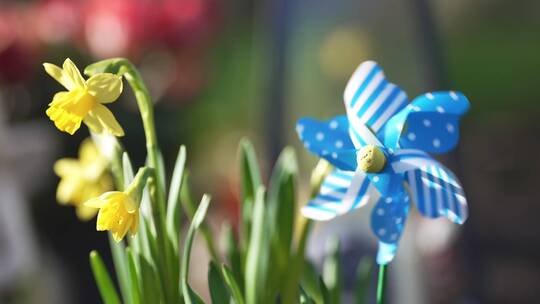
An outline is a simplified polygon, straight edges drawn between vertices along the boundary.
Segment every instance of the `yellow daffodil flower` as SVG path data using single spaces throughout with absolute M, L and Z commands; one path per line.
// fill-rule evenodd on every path
M 96 229 L 99 231 L 104 231 L 108 230 L 112 233 L 114 240 L 118 242 L 122 240 L 129 229 L 131 234 L 135 235 L 138 227 L 139 211 L 138 205 L 128 193 L 118 191 L 104 192 L 104 194 L 85 203 L 86 207 L 99 208 Z
M 112 103 L 120 96 L 123 87 L 121 77 L 110 73 L 99 73 L 94 75 L 85 81 L 74 63 L 69 58 L 64 61 L 62 68 L 50 63 L 43 63 L 46 72 L 52 77 L 65 87 L 69 91 L 64 91 L 56 93 L 46 112 L 47 116 L 53 121 L 58 129 L 73 135 L 80 127 L 82 121 L 95 133 L 101 133 L 105 132 L 117 136 L 123 136 L 124 132 L 112 113 L 112 112 L 102 104 Z
M 106 158 L 100 154 L 97 148 L 90 139 L 85 139 L 79 148 L 79 159 L 64 158 L 57 161 L 54 166 L 54 171 L 61 179 L 57 189 L 57 200 L 60 204 L 67 205 L 72 205 L 76 207 L 76 214 L 82 220 L 88 220 L 95 216 L 97 210 L 84 205 L 84 202 L 103 193 L 112 189 L 112 180 L 107 171 L 108 162 Z
M 132 182 L 125 191 L 113 191 L 107 192 L 97 197 L 86 202 L 85 206 L 99 209 L 96 226 L 96 230 L 101 231 L 110 230 L 115 241 L 120 242 L 129 230 L 133 236 L 137 232 L 139 217 L 139 208 L 143 190 L 145 186 L 148 175 L 148 168 L 141 168 Z

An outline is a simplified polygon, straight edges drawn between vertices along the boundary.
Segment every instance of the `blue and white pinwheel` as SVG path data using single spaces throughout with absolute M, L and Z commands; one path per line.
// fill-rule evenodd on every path
M 326 121 L 319 121 L 309 118 L 301 118 L 297 124 L 297 131 L 301 140 L 309 151 L 329 161 L 335 168 L 323 181 L 318 195 L 301 210 L 305 217 L 317 220 L 328 220 L 371 203 L 375 204 L 371 216 L 371 227 L 379 241 L 378 264 L 386 264 L 393 259 L 408 215 L 410 200 L 414 202 L 421 215 L 430 218 L 445 217 L 458 224 L 464 223 L 468 214 L 466 199 L 460 183 L 453 173 L 427 153 L 444 153 L 455 147 L 459 138 L 459 119 L 469 109 L 469 102 L 463 94 L 452 91 L 427 93 L 416 98 L 409 103 L 406 93 L 396 85 L 387 81 L 381 68 L 374 61 L 366 61 L 358 67 L 347 84 L 344 94 L 344 98 L 347 115 L 338 116 Z

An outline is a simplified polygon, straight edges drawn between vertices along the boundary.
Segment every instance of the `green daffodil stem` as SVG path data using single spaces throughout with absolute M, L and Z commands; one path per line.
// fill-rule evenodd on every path
M 159 273 L 163 275 L 162 282 L 170 282 L 170 284 L 165 284 L 165 303 L 171 303 L 176 302 L 175 281 L 171 273 L 172 259 L 172 247 L 167 238 L 167 232 L 165 222 L 166 207 L 164 183 L 162 179 L 164 175 L 163 169 L 160 163 L 160 155 L 155 128 L 153 106 L 149 92 L 140 74 L 132 63 L 124 58 L 113 58 L 98 62 L 88 66 L 85 70 L 85 74 L 89 76 L 97 73 L 104 72 L 114 73 L 125 78 L 130 86 L 136 98 L 143 124 L 146 141 L 148 163 L 147 165 L 152 171 L 149 182 L 149 191 L 151 198 L 153 216 L 156 228 L 160 256 L 157 262 L 160 269 Z
M 378 282 L 377 287 L 377 304 L 383 304 L 384 302 L 385 296 L 386 278 L 387 266 L 388 265 L 384 264 L 379 266 Z

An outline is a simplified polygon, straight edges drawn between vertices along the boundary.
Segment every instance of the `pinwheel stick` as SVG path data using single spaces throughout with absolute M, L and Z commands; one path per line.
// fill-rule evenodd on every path
M 384 299 L 386 280 L 386 274 L 387 266 L 388 265 L 384 264 L 379 266 L 378 282 L 377 287 L 377 304 L 382 304 L 384 303 Z

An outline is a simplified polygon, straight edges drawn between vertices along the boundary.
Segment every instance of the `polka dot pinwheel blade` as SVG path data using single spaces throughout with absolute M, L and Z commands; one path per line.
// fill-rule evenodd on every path
M 428 93 L 418 97 L 407 107 L 389 121 L 385 127 L 385 144 L 389 147 L 396 148 L 398 141 L 400 147 L 406 149 L 420 149 L 432 153 L 444 153 L 450 151 L 457 145 L 459 138 L 459 119 L 469 108 L 469 103 L 466 97 L 462 93 L 450 91 L 448 92 L 438 92 Z
M 382 69 L 378 64 L 372 61 L 365 61 L 354 72 L 345 89 L 344 96 L 344 100 L 348 116 L 353 128 L 356 129 L 356 122 L 368 126 L 373 132 L 377 133 L 389 119 L 407 105 L 407 94 L 397 86 L 386 79 Z
M 356 152 L 349 136 L 349 124 L 346 116 L 338 116 L 326 121 L 319 121 L 309 118 L 303 118 L 298 121 L 296 127 L 297 132 L 300 139 L 309 151 L 325 159 L 338 168 L 344 170 L 353 171 L 357 168 L 356 157 Z
M 445 217 L 457 224 L 463 224 L 468 216 L 467 202 L 462 187 L 452 173 L 442 166 L 428 166 L 420 169 L 407 172 L 405 176 L 408 185 L 417 208 L 422 215 L 429 218 Z
M 382 251 L 380 247 L 377 262 L 380 264 L 385 264 L 391 261 L 396 251 L 387 249 L 396 248 L 404 228 L 409 210 L 409 197 L 406 191 L 402 190 L 394 193 L 392 195 L 381 198 L 373 208 L 371 218 L 371 228 L 381 243 L 391 246 Z
M 380 196 L 374 187 L 370 184 L 369 180 L 364 174 L 334 169 L 325 179 L 322 184 L 318 195 L 306 205 L 302 209 L 303 215 L 314 220 L 329 220 L 335 217 L 346 213 L 363 206 L 373 201 L 377 201 Z

